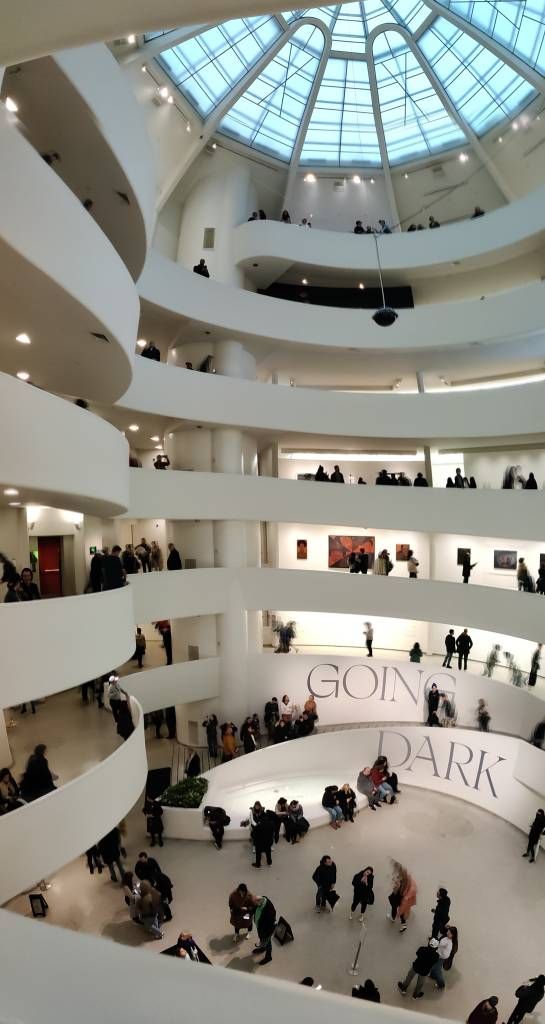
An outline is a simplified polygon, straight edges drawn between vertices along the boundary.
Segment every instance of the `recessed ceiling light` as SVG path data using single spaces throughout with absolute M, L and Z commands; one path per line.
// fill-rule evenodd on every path
M 169 94 L 167 98 L 167 103 L 172 105 L 174 102 L 173 96 Z
M 517 121 L 515 121 L 512 123 L 512 127 L 514 131 L 518 131 L 519 125 Z M 8 102 L 9 101 L 6 101 L 6 107 Z
M 503 142 L 503 137 L 501 136 L 498 138 L 498 142 L 501 143 Z
M 146 65 L 144 63 L 141 67 L 142 72 L 146 73 L 147 71 L 148 70 Z
M 8 96 L 5 101 L 5 105 L 7 110 L 12 113 L 17 113 L 18 109 L 18 105 L 12 98 Z
M 131 424 L 128 428 L 131 432 L 137 432 L 139 429 L 139 425 L 135 424 Z
M 18 490 L 14 488 L 7 488 L 2 492 L 7 496 L 15 496 L 19 494 Z
M 159 445 L 155 445 L 155 449 L 161 451 L 162 451 L 163 447 L 162 445 L 158 444 Z
M 186 130 L 189 134 L 191 131 L 191 124 L 188 122 L 186 125 Z
M 303 278 L 301 283 L 304 285 L 308 285 L 308 280 L 305 278 Z
M 19 507 L 21 506 L 21 502 L 19 501 L 13 501 L 15 502 L 10 502 L 8 503 L 10 507 Z
M 408 180 L 409 175 L 407 174 L 409 173 L 404 173 L 404 180 Z
M 375 183 L 375 179 L 373 178 L 371 178 L 370 181 L 371 184 L 374 184 Z
M 316 177 L 314 173 L 311 172 L 304 175 L 303 181 L 307 183 L 313 183 L 317 181 Z
M 356 174 L 355 173 L 352 177 L 352 182 L 355 184 L 361 184 L 361 179 L 360 175 Z
M 157 435 L 155 435 L 150 437 L 150 439 L 154 442 L 158 442 L 160 441 L 160 437 Z
M 358 286 L 360 290 L 363 290 L 365 287 L 364 283 L 360 282 Z
M 469 159 L 468 154 L 463 152 L 459 154 L 459 161 L 462 163 L 466 163 Z
M 27 333 L 21 333 L 16 336 L 16 341 L 22 344 L 26 344 L 27 345 L 31 344 L 31 340 Z
M 136 37 L 134 34 L 130 34 L 127 38 L 127 42 L 129 45 L 133 45 L 136 41 Z
M 169 91 L 168 87 L 165 85 L 158 88 L 158 92 L 162 99 L 167 99 L 169 95 Z
M 144 339 L 138 339 L 137 344 L 138 347 L 142 348 L 146 346 L 147 345 L 147 341 Z
M 19 380 L 24 381 L 28 381 L 30 377 L 29 373 L 25 371 L 18 371 L 16 375 Z
M 213 141 L 211 149 L 216 150 L 217 148 L 217 143 Z

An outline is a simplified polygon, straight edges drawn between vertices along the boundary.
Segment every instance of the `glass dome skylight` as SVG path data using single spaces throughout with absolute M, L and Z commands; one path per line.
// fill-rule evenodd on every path
M 288 10 L 282 14 L 239 18 L 196 32 L 171 31 L 151 33 L 158 61 L 172 81 L 212 131 L 288 164 L 291 160 L 306 166 L 377 167 L 386 161 L 394 166 L 465 145 L 516 114 L 545 87 L 545 0 L 364 0 L 336 5 Z

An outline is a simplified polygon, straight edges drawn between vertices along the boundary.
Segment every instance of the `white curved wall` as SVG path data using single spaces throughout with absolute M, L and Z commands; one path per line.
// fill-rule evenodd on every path
M 136 727 L 133 733 L 114 753 L 85 773 L 49 794 L 3 817 L 0 826 L 0 845 L 2 856 L 2 871 L 0 875 L 0 904 L 35 884 L 81 854 L 119 822 L 140 796 L 146 780 L 147 766 L 142 712 L 136 701 L 132 701 L 132 712 Z
M 107 672 L 124 662 L 134 651 L 134 619 L 131 589 L 126 587 L 102 593 L 51 599 L 33 602 L 2 604 L 0 608 L 0 648 L 2 652 L 2 681 L 0 685 L 0 707 L 4 708 L 70 688 Z
M 427 440 L 493 437 L 541 433 L 543 428 L 542 412 L 545 401 L 545 383 L 534 383 L 510 388 L 507 401 L 504 393 L 493 390 L 444 394 L 355 394 L 284 387 L 196 372 L 140 358 L 136 363 L 133 383 L 117 403 L 120 407 L 190 420 L 200 423 L 239 427 L 243 429 L 268 429 L 283 434 L 290 431 L 337 437 L 390 437 Z
M 360 527 L 363 521 L 380 523 L 383 528 L 400 528 L 412 530 L 489 536 L 492 527 L 499 537 L 515 530 L 520 539 L 541 540 L 545 534 L 545 492 L 529 491 L 458 490 L 408 488 L 396 492 L 396 501 L 387 487 L 324 487 L 318 482 L 202 472 L 173 471 L 160 473 L 154 470 L 132 469 L 130 473 L 129 517 L 134 518 L 164 517 L 173 520 L 209 519 L 305 523 L 335 522 L 343 525 Z
M 128 385 L 139 314 L 138 296 L 126 268 L 108 240 L 77 199 L 19 132 L 2 105 L 0 113 L 0 267 L 2 280 L 3 328 L 11 343 L 23 328 L 35 341 L 35 347 L 25 353 L 34 383 L 68 394 L 78 394 L 84 383 L 86 397 L 107 402 L 115 400 Z M 9 343 L 2 349 L 2 368 L 14 372 L 21 369 L 19 345 Z M 109 343 L 96 342 L 90 331 L 106 334 Z
M 407 785 L 443 793 L 471 803 L 499 816 L 525 832 L 534 816 L 545 787 L 545 752 L 540 751 L 533 772 L 527 776 L 532 788 L 517 779 L 520 750 L 528 745 L 518 738 L 458 729 L 431 729 L 424 726 L 386 725 L 380 728 L 366 728 L 325 733 L 289 743 L 268 747 L 248 757 L 240 757 L 205 774 L 209 782 L 206 803 L 224 807 L 232 820 L 225 837 L 236 839 L 247 838 L 249 832 L 238 825 L 255 798 L 267 806 L 274 804 L 280 791 L 287 799 L 298 798 L 311 825 L 322 825 L 329 819 L 321 806 L 321 797 L 326 784 L 354 783 L 360 770 L 382 753 L 388 757 L 391 769 L 396 770 L 402 788 Z M 165 810 L 165 825 L 169 835 L 179 838 L 209 839 L 209 830 L 202 826 L 202 812 L 171 809 Z
M 6 442 L 0 447 L 0 484 L 20 490 L 21 500 L 100 515 L 115 515 L 127 509 L 129 501 L 128 485 L 129 475 L 127 442 L 121 433 L 104 420 L 84 409 L 5 374 L 0 374 L 0 404 L 6 425 Z
M 237 604 L 248 610 L 279 609 L 359 614 L 413 619 L 417 621 L 466 623 L 470 627 L 512 635 L 516 622 L 516 634 L 524 639 L 540 641 L 544 630 L 542 601 L 534 595 L 499 588 L 426 580 L 414 580 L 324 571 L 259 568 L 225 569 L 188 569 L 180 572 L 142 574 L 131 578 L 136 621 L 144 622 L 166 617 L 186 617 L 221 613 Z
M 199 277 L 155 250 L 150 250 L 138 287 L 142 299 L 184 321 L 188 319 L 228 332 L 225 336 L 269 342 L 280 340 L 285 343 L 346 349 L 392 351 L 408 349 L 435 349 L 440 346 L 466 346 L 471 342 L 492 342 L 511 340 L 543 331 L 545 304 L 545 296 L 542 282 L 534 282 L 509 291 L 492 295 L 485 301 L 470 299 L 400 310 L 398 322 L 389 329 L 379 328 L 372 320 L 372 310 L 350 310 L 308 305 L 263 296 Z
M 219 678 L 220 658 L 205 658 L 197 661 L 177 663 L 123 676 L 122 684 L 132 696 L 136 698 L 145 713 L 178 704 L 184 704 L 216 697 L 219 693 Z
M 141 273 L 152 234 L 155 217 L 155 174 L 151 148 L 142 112 L 117 61 L 104 43 L 54 53 L 53 59 L 87 106 L 89 114 L 99 129 L 101 136 L 128 182 L 131 190 L 131 221 L 138 217 L 139 222 L 124 248 L 119 250 L 135 278 Z M 121 187 L 121 181 L 116 181 L 117 187 Z
M 381 264 L 384 271 L 407 271 L 413 279 L 422 275 L 452 274 L 451 264 L 459 260 L 467 270 L 472 266 L 489 266 L 539 246 L 545 227 L 545 188 L 542 187 L 478 219 L 443 225 L 440 231 L 404 232 L 381 236 L 379 241 Z M 274 261 L 277 268 L 275 280 L 283 269 L 296 263 L 302 263 L 306 269 L 316 267 L 359 272 L 376 269 L 376 252 L 374 238 L 312 228 L 311 235 L 295 226 L 268 220 L 239 224 L 234 233 L 234 250 L 236 262 L 240 264 L 264 259 Z M 313 192 L 309 188 L 309 201 Z

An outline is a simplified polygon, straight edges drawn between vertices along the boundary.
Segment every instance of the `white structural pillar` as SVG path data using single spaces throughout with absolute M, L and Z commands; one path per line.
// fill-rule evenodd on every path
M 214 368 L 218 374 L 244 379 L 254 380 L 256 376 L 256 361 L 254 356 L 246 349 L 240 341 L 230 339 L 216 342 L 214 349 Z

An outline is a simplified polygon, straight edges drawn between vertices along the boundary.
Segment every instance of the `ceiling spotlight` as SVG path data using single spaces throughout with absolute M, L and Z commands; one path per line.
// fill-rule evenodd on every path
M 169 95 L 169 91 L 168 87 L 165 85 L 158 88 L 158 92 L 160 97 L 166 100 L 167 99 Z
M 498 142 L 501 143 L 503 142 L 503 137 L 501 136 L 498 138 Z
M 18 489 L 12 488 L 7 488 L 2 492 L 7 496 L 17 496 L 19 493 Z
M 358 286 L 360 290 L 364 290 L 365 287 L 364 283 L 360 282 Z
M 517 121 L 515 121 L 512 123 L 512 127 L 513 131 L 518 131 L 519 125 Z M 6 101 L 6 106 L 8 105 L 8 101 Z
M 134 45 L 136 41 L 136 37 L 135 34 L 129 34 L 127 38 L 127 43 L 130 45 Z
M 408 180 L 409 175 L 407 174 L 409 173 L 404 173 L 404 180 Z
M 352 177 L 352 182 L 355 184 L 361 184 L 361 179 L 360 175 L 356 174 L 355 173 Z
M 146 73 L 148 69 L 146 64 L 143 64 L 141 67 L 142 72 Z
M 155 435 L 150 437 L 150 439 L 154 442 L 158 442 L 160 441 L 160 437 L 157 435 Z
M 162 453 L 163 447 L 163 446 L 159 444 L 157 445 L 155 445 L 155 449 L 161 451 Z
M 170 93 L 167 98 L 167 103 L 171 105 L 174 103 L 174 100 L 172 95 Z
M 22 333 L 16 336 L 16 341 L 22 344 L 26 344 L 27 345 L 31 344 L 31 340 L 27 333 Z
M 131 432 L 137 432 L 139 429 L 139 425 L 135 424 L 131 424 L 128 428 Z
M 144 339 L 138 339 L 137 344 L 138 347 L 142 348 L 146 346 L 147 345 L 147 341 Z
M 308 285 L 308 280 L 305 278 L 303 278 L 301 282 L 303 286 L 304 285 Z
M 191 131 L 191 124 L 188 122 L 187 122 L 186 126 L 186 130 L 189 134 Z
M 315 183 L 317 179 L 314 173 L 311 172 L 304 175 L 303 181 L 306 183 Z
M 373 178 L 371 178 L 370 181 L 371 184 L 374 184 L 375 183 L 375 179 Z
M 15 502 L 10 502 L 8 503 L 10 507 L 19 507 L 21 506 L 21 502 L 19 501 L 13 501 Z
M 24 381 L 28 381 L 30 377 L 29 373 L 25 371 L 18 371 L 16 375 L 19 380 Z
M 466 163 L 469 159 L 468 155 L 463 152 L 459 154 L 459 161 L 462 163 Z
M 17 113 L 18 109 L 18 105 L 12 98 L 8 96 L 5 101 L 5 106 L 8 111 L 12 113 Z
M 213 141 L 211 149 L 215 150 L 217 149 L 217 145 L 215 141 L 214 143 Z

